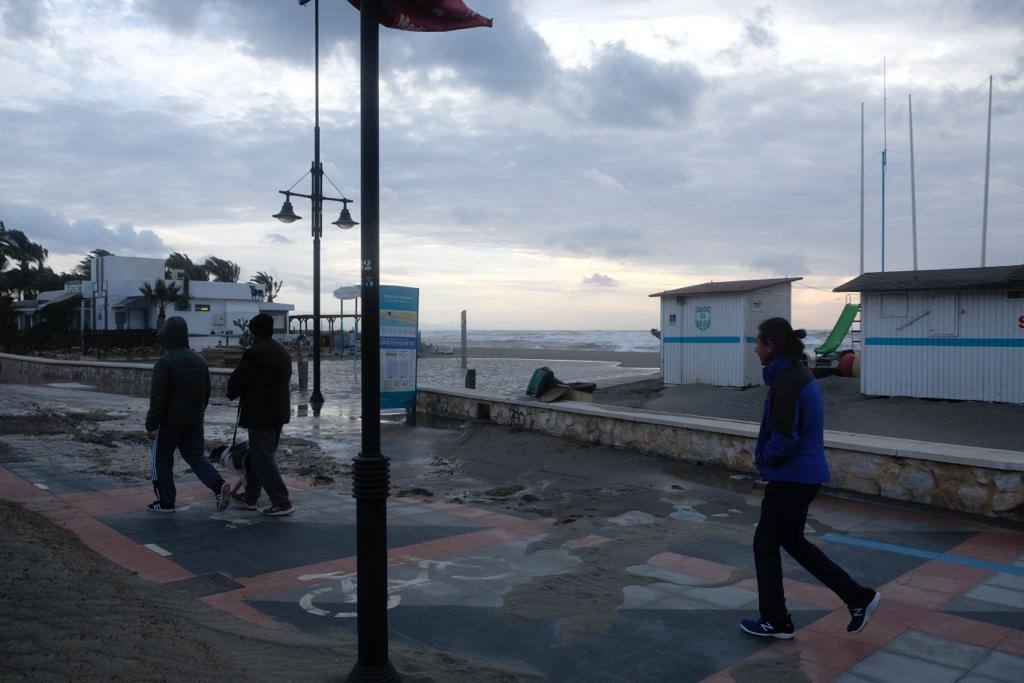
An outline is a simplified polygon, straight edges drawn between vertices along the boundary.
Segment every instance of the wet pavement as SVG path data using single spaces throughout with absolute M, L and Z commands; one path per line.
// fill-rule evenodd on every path
M 835 597 L 787 558 L 784 565 L 789 603 L 799 632 L 793 641 L 761 640 L 739 632 L 737 620 L 757 613 L 751 544 L 761 493 L 753 479 L 484 424 L 410 427 L 390 421 L 383 426 L 384 449 L 393 460 L 395 495 L 389 500 L 390 624 L 394 644 L 433 648 L 557 681 L 904 681 L 921 676 L 936 681 L 1024 681 L 1024 535 L 1019 530 L 941 511 L 824 496 L 812 506 L 806 533 L 859 581 L 881 589 L 883 604 L 867 629 L 860 635 L 846 634 L 847 612 Z M 298 512 L 293 517 L 273 519 L 235 508 L 217 514 L 208 491 L 189 475 L 179 477 L 179 511 L 169 516 L 144 511 L 153 494 L 149 483 L 81 471 L 87 454 L 53 441 L 45 449 L 8 435 L 0 436 L 0 496 L 38 510 L 117 563 L 266 628 L 324 633 L 355 630 L 355 505 L 345 480 L 314 488 L 307 479 L 289 478 Z M 120 411 L 126 425 L 142 410 L 139 400 L 90 392 L 5 385 L 2 411 L 30 410 L 44 398 L 52 408 Z M 318 417 L 297 415 L 285 432 L 317 442 L 330 457 L 349 458 L 358 451 L 358 419 L 338 400 Z M 228 431 L 234 414 L 226 402 L 210 411 L 210 432 Z

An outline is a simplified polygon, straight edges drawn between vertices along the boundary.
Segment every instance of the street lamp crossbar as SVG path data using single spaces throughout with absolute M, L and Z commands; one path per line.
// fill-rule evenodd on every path
M 355 203 L 355 201 L 347 198 L 338 198 L 322 195 L 318 198 L 323 201 L 333 201 L 343 203 L 347 205 L 349 203 Z M 292 191 L 280 190 L 278 192 L 285 195 L 286 197 L 295 196 L 306 198 L 312 201 L 315 196 Z

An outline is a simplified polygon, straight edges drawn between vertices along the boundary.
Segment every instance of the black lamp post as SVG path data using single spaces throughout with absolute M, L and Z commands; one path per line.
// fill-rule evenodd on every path
M 347 679 L 352 683 L 400 681 L 389 657 L 388 609 L 387 502 L 390 486 L 389 459 L 381 453 L 380 407 L 379 214 L 379 87 L 378 17 L 379 0 L 360 0 L 361 145 L 361 194 L 364 206 L 361 230 L 361 289 L 363 304 L 363 336 L 361 453 L 353 460 L 353 492 L 357 505 L 357 607 L 358 659 Z
M 311 178 L 311 193 L 307 195 L 290 190 L 278 190 L 285 195 L 285 200 L 279 213 L 272 216 L 285 223 L 291 223 L 302 218 L 295 214 L 290 199 L 293 195 L 311 199 L 313 213 L 312 220 L 312 228 L 314 265 L 313 334 L 314 338 L 313 351 L 313 390 L 309 400 L 311 404 L 322 405 L 324 401 L 320 386 L 320 244 L 322 234 L 322 206 L 324 201 L 342 202 L 343 206 L 340 216 L 332 224 L 342 229 L 349 229 L 358 224 L 352 218 L 347 206 L 354 201 L 343 197 L 339 198 L 323 196 L 323 181 L 324 173 L 320 158 L 319 95 L 319 0 L 314 0 L 315 12 L 315 106 L 314 157 L 309 174 Z M 298 0 L 301 6 L 306 5 L 310 0 Z

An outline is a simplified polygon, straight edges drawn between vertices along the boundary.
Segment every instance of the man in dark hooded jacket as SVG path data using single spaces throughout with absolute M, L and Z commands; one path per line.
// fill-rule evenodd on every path
M 149 505 L 150 510 L 158 512 L 171 512 L 175 511 L 176 490 L 173 478 L 174 452 L 177 448 L 198 478 L 215 493 L 218 510 L 223 511 L 230 504 L 230 487 L 204 454 L 204 418 L 211 391 L 209 371 L 205 360 L 189 348 L 187 323 L 183 318 L 176 316 L 167 319 L 157 334 L 166 352 L 154 365 L 149 412 L 146 417 L 146 430 L 152 441 L 152 462 L 151 473 L 157 500 Z
M 252 344 L 244 353 L 240 362 L 229 378 L 227 392 L 228 399 L 240 398 L 239 425 L 248 430 L 248 452 L 249 466 L 246 471 L 246 492 L 238 500 L 239 505 L 248 510 L 257 510 L 256 503 L 262 490 L 266 492 L 272 504 L 261 511 L 268 516 L 286 516 L 292 514 L 295 509 L 290 499 L 288 489 L 279 472 L 275 455 L 284 424 L 290 422 L 290 380 L 292 369 L 291 359 L 286 349 L 273 339 L 274 321 L 269 314 L 260 314 L 249 320 L 248 327 L 252 334 Z

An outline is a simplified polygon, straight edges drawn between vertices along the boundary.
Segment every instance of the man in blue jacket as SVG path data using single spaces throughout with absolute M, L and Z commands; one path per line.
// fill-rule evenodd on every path
M 754 549 L 759 599 L 760 618 L 741 620 L 741 629 L 752 635 L 785 639 L 794 638 L 795 628 L 786 606 L 783 585 L 780 548 L 784 548 L 801 566 L 840 597 L 852 616 L 846 631 L 856 634 L 864 629 L 880 601 L 880 593 L 862 586 L 803 536 L 809 507 L 824 482 L 830 478 L 824 447 L 824 406 L 821 388 L 808 367 L 802 363 L 804 330 L 794 330 L 783 317 L 765 320 L 759 327 L 754 350 L 762 362 L 764 379 L 768 387 L 755 454 L 755 463 L 763 480 L 768 481 L 754 540 Z

